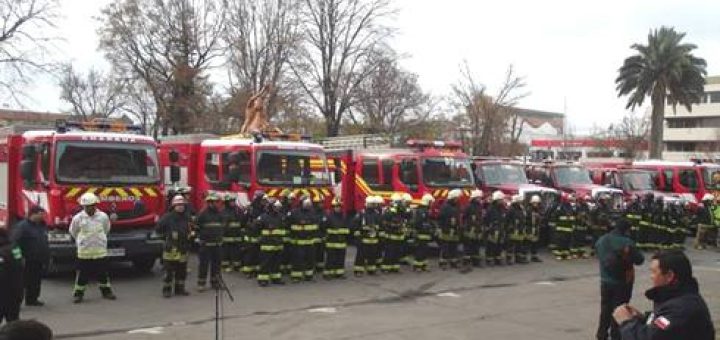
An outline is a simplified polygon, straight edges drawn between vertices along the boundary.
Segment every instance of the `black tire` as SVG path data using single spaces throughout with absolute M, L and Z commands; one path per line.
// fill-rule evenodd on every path
M 132 260 L 132 264 L 133 264 L 135 270 L 141 273 L 148 273 L 152 271 L 154 267 L 156 262 L 156 257 L 151 257 L 153 258 L 137 258 Z

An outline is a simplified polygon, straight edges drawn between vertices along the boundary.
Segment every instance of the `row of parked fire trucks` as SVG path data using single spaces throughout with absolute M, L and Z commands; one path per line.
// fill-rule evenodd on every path
M 141 270 L 150 270 L 162 251 L 161 240 L 153 236 L 154 225 L 165 210 L 167 195 L 181 187 L 191 187 L 194 206 L 201 207 L 203 198 L 209 192 L 236 194 L 240 203 L 248 203 L 258 190 L 275 197 L 287 191 L 324 200 L 328 206 L 336 195 L 342 199 L 344 212 L 352 215 L 363 208 L 366 196 L 376 195 L 389 199 L 394 192 L 409 193 L 416 202 L 426 193 L 436 197 L 435 213 L 451 189 L 462 189 L 467 195 L 477 187 L 487 194 L 498 189 L 508 195 L 521 194 L 528 200 L 534 195 L 540 196 L 546 208 L 553 206 L 563 193 L 597 197 L 602 194 L 610 195 L 618 207 L 628 195 L 648 192 L 697 200 L 708 192 L 714 193 L 720 189 L 720 167 L 714 164 L 651 162 L 639 162 L 626 165 L 612 164 L 544 163 L 530 164 L 510 159 L 479 157 L 470 157 L 463 152 L 461 143 L 411 140 L 403 147 L 370 147 L 363 143 L 351 147 L 330 143 L 315 143 L 302 135 L 286 134 L 220 136 L 204 134 L 184 135 L 155 139 L 142 135 L 140 127 L 101 121 L 75 123 L 59 121 L 55 129 L 21 126 L 12 126 L 0 130 L 0 228 L 7 228 L 24 216 L 31 206 L 38 205 L 46 209 L 53 264 L 74 259 L 74 245 L 67 230 L 71 217 L 80 210 L 77 200 L 84 192 L 96 193 L 101 201 L 99 208 L 110 215 L 113 225 L 109 240 L 109 256 L 119 260 L 128 260 Z

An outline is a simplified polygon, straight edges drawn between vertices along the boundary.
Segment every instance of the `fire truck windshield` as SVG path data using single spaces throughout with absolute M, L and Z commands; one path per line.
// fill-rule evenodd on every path
M 330 179 L 327 168 L 326 157 L 322 151 L 271 150 L 264 150 L 257 153 L 257 180 L 261 185 L 318 186 L 330 185 Z
M 448 157 L 430 157 L 423 159 L 422 168 L 422 172 L 424 183 L 429 186 L 460 187 L 473 186 L 474 184 L 470 163 L 468 159 Z
M 655 190 L 654 181 L 651 172 L 641 171 L 634 171 L 632 172 L 626 172 L 622 173 L 622 177 L 623 189 L 631 191 L 642 190 Z
M 588 171 L 584 167 L 576 166 L 561 166 L 554 169 L 554 170 L 558 185 L 563 186 L 582 184 L 593 184 Z
M 94 183 L 145 184 L 156 183 L 160 181 L 156 149 L 154 145 L 144 144 L 128 144 L 73 142 L 58 142 L 55 161 L 55 171 L 57 183 Z
M 706 189 L 711 190 L 720 190 L 720 167 L 706 167 L 702 169 L 704 182 Z
M 486 185 L 515 184 L 527 184 L 528 182 L 526 175 L 522 166 L 514 164 L 487 164 L 481 166 L 483 179 Z

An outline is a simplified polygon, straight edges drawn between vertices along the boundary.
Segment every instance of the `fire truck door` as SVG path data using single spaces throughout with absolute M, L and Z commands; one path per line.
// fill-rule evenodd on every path
M 417 192 L 419 189 L 419 172 L 418 168 L 417 159 L 413 158 L 402 158 L 398 160 L 397 159 L 396 164 L 399 182 L 404 191 L 411 192 Z

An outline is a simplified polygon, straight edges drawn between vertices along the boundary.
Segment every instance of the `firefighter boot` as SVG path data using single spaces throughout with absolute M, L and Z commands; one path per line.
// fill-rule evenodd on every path
M 101 294 L 104 299 L 111 300 L 116 300 L 117 298 L 113 293 L 110 287 L 101 287 Z

